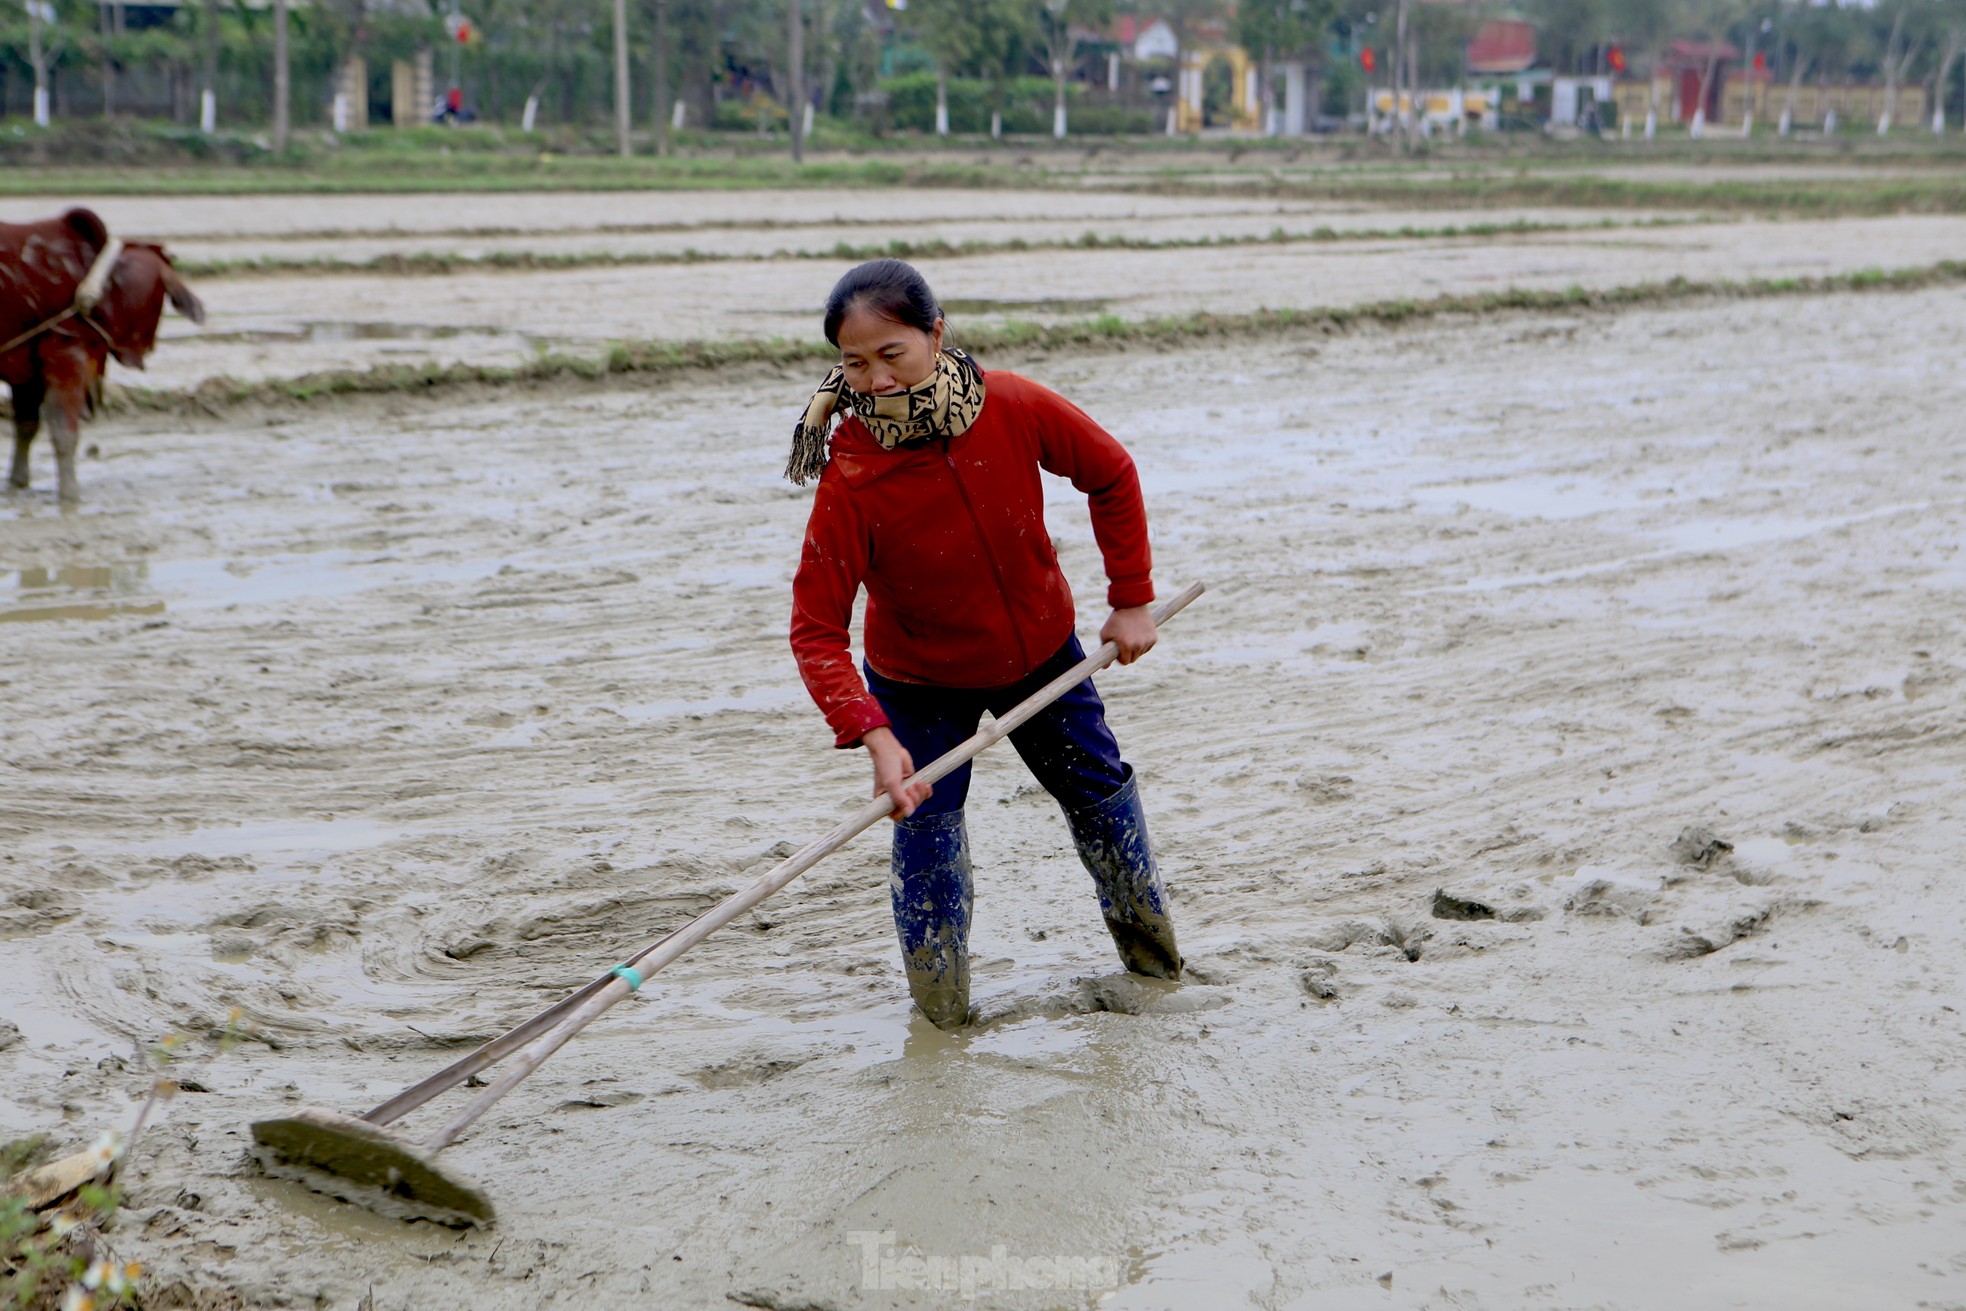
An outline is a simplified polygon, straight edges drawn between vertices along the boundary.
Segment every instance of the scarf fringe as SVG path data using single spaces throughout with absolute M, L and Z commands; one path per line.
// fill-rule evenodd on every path
M 820 476 L 829 461 L 829 445 L 830 427 L 822 428 L 809 427 L 802 419 L 795 427 L 791 452 L 783 475 L 794 484 L 802 486 Z

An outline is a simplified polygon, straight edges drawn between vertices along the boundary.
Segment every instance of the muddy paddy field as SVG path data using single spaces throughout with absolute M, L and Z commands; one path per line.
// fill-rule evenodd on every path
M 375 1218 L 249 1168 L 247 1124 L 301 1106 L 370 1107 L 702 911 L 859 804 L 865 761 L 835 750 L 798 681 L 783 634 L 808 495 L 777 477 L 811 371 L 750 367 L 668 380 L 333 399 L 278 409 L 116 417 L 91 428 L 79 510 L 56 507 L 44 450 L 34 490 L 0 496 L 0 1132 L 71 1151 L 128 1120 L 155 1073 L 151 1045 L 179 1034 L 181 1092 L 140 1144 L 113 1242 L 146 1268 L 146 1307 L 446 1306 L 1324 1308 L 1966 1307 L 1966 1050 L 1958 847 L 1966 750 L 1966 455 L 1959 446 L 1966 291 L 1922 290 L 1435 319 L 1417 326 L 994 360 L 1062 389 L 1129 443 L 1146 482 L 1161 592 L 1210 585 L 1142 663 L 1101 676 L 1116 732 L 1139 770 L 1191 971 L 1176 989 L 1132 983 L 1117 966 L 1060 817 L 1007 751 L 983 759 L 974 785 L 976 1026 L 952 1037 L 911 1016 L 888 918 L 885 839 L 871 833 L 664 973 L 557 1056 L 445 1154 L 498 1202 L 497 1226 L 465 1232 Z M 1634 278 L 1728 247 L 1794 273 L 1934 260 L 1966 250 L 1952 219 L 1700 227 L 1589 233 Z M 1069 295 L 1192 295 L 1199 304 L 1342 304 L 1299 258 L 1361 281 L 1338 245 L 1258 247 L 1211 286 L 1175 251 L 1072 268 Z M 838 266 L 794 258 L 662 269 L 695 287 L 610 308 L 641 335 L 717 336 L 724 304 L 809 315 Z M 1387 240 L 1351 256 L 1420 286 L 1431 268 L 1506 286 L 1572 236 Z M 273 304 L 292 321 L 390 321 L 348 274 L 205 284 L 217 334 Z M 1054 482 L 1050 519 L 1090 635 L 1104 588 L 1081 497 Z M 1017 255 L 923 264 L 944 295 L 1033 299 Z M 172 320 L 150 381 L 193 386 L 243 349 Z M 565 311 L 563 275 L 484 275 L 519 330 Z M 309 227 L 212 203 L 172 231 L 247 244 Z M 368 361 L 364 344 L 320 358 L 259 341 L 268 372 Z M 1191 223 L 1197 210 L 1130 197 L 1102 223 Z M 450 278 L 387 287 L 457 322 Z M 986 194 L 1008 230 L 1047 215 Z M 703 236 L 780 221 L 755 208 Z

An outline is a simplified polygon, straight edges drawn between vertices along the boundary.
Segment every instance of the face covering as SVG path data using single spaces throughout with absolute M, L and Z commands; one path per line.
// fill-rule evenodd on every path
M 928 378 L 904 391 L 882 395 L 861 394 L 846 385 L 843 367 L 835 365 L 814 394 L 794 429 L 792 449 L 784 476 L 801 485 L 821 475 L 828 461 L 828 443 L 835 414 L 849 413 L 859 418 L 886 450 L 961 435 L 974 423 L 986 398 L 982 371 L 965 351 L 949 346 L 941 351 Z

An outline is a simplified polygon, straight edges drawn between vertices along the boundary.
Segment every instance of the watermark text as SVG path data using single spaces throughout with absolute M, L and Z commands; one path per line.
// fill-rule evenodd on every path
M 1109 1291 L 1121 1286 L 1120 1263 L 1116 1257 L 1061 1254 L 1014 1255 L 1003 1245 L 993 1245 L 988 1254 L 933 1255 L 897 1243 L 897 1231 L 852 1230 L 845 1237 L 859 1250 L 862 1289 L 884 1291 L 929 1291 L 955 1295 L 967 1300 L 993 1293 L 1029 1290 Z

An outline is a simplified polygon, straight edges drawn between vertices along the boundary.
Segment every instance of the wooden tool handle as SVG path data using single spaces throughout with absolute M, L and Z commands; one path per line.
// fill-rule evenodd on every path
M 540 1037 L 530 1046 L 427 1144 L 429 1151 L 442 1149 L 591 1021 L 634 990 L 627 980 L 611 972 L 481 1051 L 501 1046 L 505 1049 L 472 1070 L 483 1068 L 528 1039 L 517 1037 L 523 1030 Z M 727 899 L 630 959 L 627 964 L 644 978 L 676 960 L 707 937 L 768 898 L 825 857 L 892 812 L 892 800 L 884 795 L 874 798 L 831 831 L 807 845 Z M 1117 644 L 1108 642 L 911 778 L 932 784 L 993 745 L 1072 688 L 1117 658 Z M 1154 610 L 1156 625 L 1165 623 L 1203 593 L 1205 584 L 1195 582 Z M 375 1116 L 425 1087 L 421 1084 L 366 1117 L 376 1123 Z M 476 1060 L 476 1054 L 445 1071 L 445 1075 Z M 440 1086 L 422 1101 L 444 1090 Z

